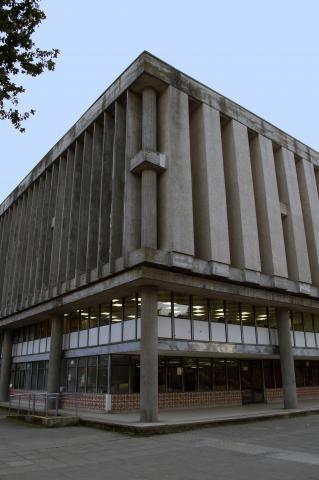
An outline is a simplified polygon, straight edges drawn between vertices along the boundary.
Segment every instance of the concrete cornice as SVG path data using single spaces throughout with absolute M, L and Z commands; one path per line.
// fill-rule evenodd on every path
M 32 183 L 37 180 L 40 176 L 104 111 L 130 87 L 135 84 L 134 88 L 138 91 L 147 84 L 150 84 L 159 91 L 168 84 L 186 93 L 196 101 L 206 103 L 226 117 L 235 119 L 250 129 L 267 137 L 276 143 L 292 151 L 298 156 L 306 159 L 319 168 L 319 153 L 243 107 L 166 63 L 145 50 L 130 65 L 93 104 L 53 147 L 0 205 L 0 216 L 11 206 Z

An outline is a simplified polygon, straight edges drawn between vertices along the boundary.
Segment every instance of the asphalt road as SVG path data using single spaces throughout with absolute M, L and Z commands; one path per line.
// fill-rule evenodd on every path
M 95 480 L 99 479 L 122 480 L 160 480 L 168 479 L 199 480 L 240 479 L 275 480 L 319 480 L 319 415 L 202 429 L 184 433 L 156 436 L 147 438 L 130 436 L 82 427 L 73 427 L 50 429 L 27 425 L 14 421 L 8 421 L 0 412 L 0 480 L 51 480 L 76 479 Z

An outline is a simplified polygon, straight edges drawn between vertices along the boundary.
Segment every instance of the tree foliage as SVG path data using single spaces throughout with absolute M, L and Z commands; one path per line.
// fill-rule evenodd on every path
M 30 75 L 34 77 L 38 76 L 46 69 L 50 71 L 54 70 L 55 64 L 54 60 L 56 59 L 59 53 L 59 49 L 53 49 L 49 51 L 39 49 L 31 38 L 36 28 L 46 17 L 44 13 L 39 7 L 39 1 L 35 0 L 0 0 L 0 119 L 7 119 L 21 132 L 25 131 L 21 123 L 36 112 L 32 109 L 23 113 L 18 110 L 18 97 L 21 93 L 25 92 L 25 88 L 21 85 L 16 83 L 18 75 L 20 81 L 21 75 Z

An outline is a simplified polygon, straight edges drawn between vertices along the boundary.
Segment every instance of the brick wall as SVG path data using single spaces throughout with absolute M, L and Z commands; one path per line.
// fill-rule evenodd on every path
M 101 394 L 77 394 L 73 395 L 69 393 L 70 394 L 65 394 L 61 393 L 61 402 L 60 404 L 61 408 L 76 408 L 76 404 L 79 409 L 100 410 L 105 410 L 105 395 Z
M 303 399 L 319 399 L 319 389 L 318 385 L 313 387 L 297 387 L 297 391 L 298 399 L 302 400 Z M 281 389 L 266 389 L 266 401 L 269 403 L 283 400 L 283 390 Z
M 159 408 L 179 408 L 202 407 L 210 406 L 233 405 L 241 405 L 241 391 L 218 391 L 216 392 L 187 392 L 165 393 L 159 393 Z M 112 395 L 112 411 L 122 411 L 135 409 L 139 409 L 139 394 L 132 394 L 130 395 Z

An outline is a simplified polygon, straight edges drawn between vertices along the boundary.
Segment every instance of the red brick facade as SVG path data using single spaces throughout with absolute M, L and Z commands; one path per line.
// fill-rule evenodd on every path
M 165 393 L 159 393 L 159 408 L 165 409 L 172 408 L 184 408 L 229 405 L 241 405 L 241 391 L 217 391 L 215 392 L 187 392 Z M 130 410 L 139 408 L 139 394 L 132 394 L 130 395 L 112 395 L 112 411 L 119 411 Z
M 319 389 L 318 385 L 313 387 L 297 387 L 297 393 L 298 397 L 300 400 L 307 399 L 319 399 Z M 283 400 L 283 390 L 281 389 L 266 389 L 265 398 L 266 402 L 269 403 Z

